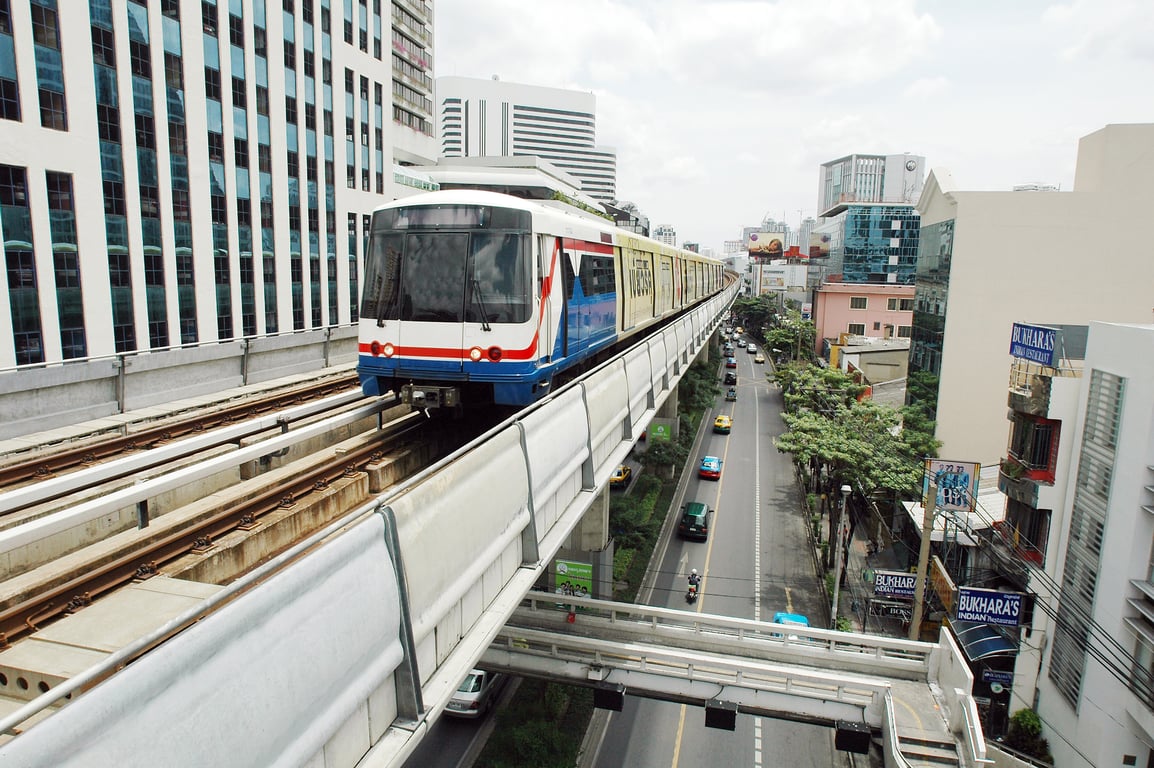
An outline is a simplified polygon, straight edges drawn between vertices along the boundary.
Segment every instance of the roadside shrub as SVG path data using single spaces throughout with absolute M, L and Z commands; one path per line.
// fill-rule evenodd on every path
M 1018 751 L 1043 761 L 1052 763 L 1053 759 L 1048 744 L 1048 740 L 1042 736 L 1042 723 L 1037 713 L 1030 709 L 1020 709 L 1011 716 L 1008 731 L 1005 740 L 1006 745 Z

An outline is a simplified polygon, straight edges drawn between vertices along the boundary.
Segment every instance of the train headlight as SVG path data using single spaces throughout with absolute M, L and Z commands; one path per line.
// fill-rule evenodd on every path
M 469 350 L 469 357 L 472 362 L 479 362 L 482 357 L 482 350 L 478 347 L 474 347 Z
M 385 357 L 392 357 L 395 353 L 395 346 L 391 343 L 387 343 L 383 345 L 382 351 Z
M 496 362 L 500 361 L 503 355 L 503 351 L 500 347 L 494 346 L 489 348 L 487 352 L 489 360 Z
M 370 353 L 374 356 L 379 356 L 381 353 L 381 344 L 375 340 L 370 343 Z

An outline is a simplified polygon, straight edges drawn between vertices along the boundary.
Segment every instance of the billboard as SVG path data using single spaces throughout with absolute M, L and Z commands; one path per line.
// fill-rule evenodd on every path
M 1060 343 L 1060 333 L 1057 329 L 1014 323 L 1012 329 L 1010 352 L 1012 356 L 1024 359 L 1050 367 L 1057 367 Z
M 555 561 L 555 593 L 569 596 L 588 597 L 592 592 L 592 564 L 559 559 Z
M 964 462 L 936 459 L 925 459 L 923 479 L 923 506 L 929 506 L 929 489 L 931 484 L 936 486 L 937 492 L 935 503 L 935 511 L 973 512 L 976 502 L 980 468 L 980 464 L 975 462 Z
M 783 232 L 754 232 L 749 235 L 746 244 L 746 248 L 751 257 L 755 256 L 775 259 L 783 257 L 785 236 Z
M 829 233 L 811 232 L 808 244 L 808 256 L 812 259 L 828 258 L 830 253 L 831 236 Z

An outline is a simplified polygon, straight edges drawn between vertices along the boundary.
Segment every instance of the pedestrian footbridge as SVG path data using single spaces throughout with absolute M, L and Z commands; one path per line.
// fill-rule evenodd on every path
M 953 764 L 970 766 L 985 762 L 985 748 L 970 691 L 972 679 L 958 649 L 945 637 L 935 645 L 795 628 L 776 638 L 768 625 L 720 617 L 574 600 L 574 620 L 528 595 L 562 547 L 595 549 L 581 541 L 590 520 L 608 521 L 608 478 L 658 412 L 716 329 L 736 292 L 734 287 L 402 485 L 381 494 L 230 585 L 202 584 L 155 577 L 134 588 L 154 602 L 164 593 L 184 600 L 152 630 L 129 635 L 127 627 L 108 627 L 90 647 L 70 647 L 69 666 L 48 679 L 24 680 L 25 701 L 0 707 L 0 764 L 59 768 L 120 765 L 308 766 L 312 768 L 400 767 L 440 716 L 463 675 L 480 660 L 504 668 L 689 702 L 721 697 L 746 711 L 825 722 L 846 719 L 867 723 L 884 741 L 888 767 L 919 764 L 898 745 L 915 738 L 920 727 L 955 744 Z M 25 647 L 26 655 L 51 637 L 55 624 Z M 93 621 L 98 604 L 66 620 Z
M 706 707 L 727 708 L 738 713 L 808 722 L 833 727 L 842 721 L 866 725 L 883 743 L 888 765 L 980 765 L 986 761 L 975 705 L 969 693 L 971 679 L 961 654 L 946 631 L 937 644 L 590 599 L 531 593 L 513 614 L 480 659 L 485 668 L 584 685 L 615 695 L 632 695 Z

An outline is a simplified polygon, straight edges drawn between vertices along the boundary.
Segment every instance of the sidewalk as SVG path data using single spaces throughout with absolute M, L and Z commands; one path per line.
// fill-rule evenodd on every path
M 872 574 L 878 570 L 905 571 L 905 567 L 899 561 L 892 547 L 884 547 L 871 555 L 865 525 L 857 525 L 849 546 L 845 580 L 839 592 L 839 615 L 851 620 L 853 631 L 895 637 L 908 637 L 908 625 L 904 616 L 884 614 L 888 612 L 887 606 L 893 606 L 894 613 L 901 610 L 900 601 L 880 599 L 875 603 L 876 613 L 870 614 L 870 601 L 873 597 Z

